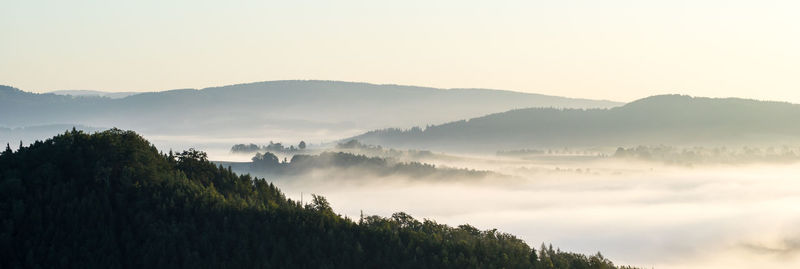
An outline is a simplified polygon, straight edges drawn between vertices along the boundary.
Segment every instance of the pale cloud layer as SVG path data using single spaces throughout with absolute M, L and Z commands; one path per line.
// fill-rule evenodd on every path
M 332 179 L 328 174 L 307 179 L 277 180 L 276 185 L 293 199 L 300 199 L 301 193 L 314 193 L 326 196 L 338 213 L 357 219 L 360 214 L 389 216 L 392 212 L 403 211 L 419 219 L 427 218 L 451 225 L 468 223 L 483 229 L 495 228 L 515 235 L 537 248 L 542 242 L 550 243 L 564 250 L 590 254 L 600 251 L 616 263 L 634 265 L 643 268 L 791 268 L 800 263 L 799 214 L 797 193 L 800 189 L 796 175 L 797 165 L 761 165 L 705 167 L 701 169 L 662 166 L 651 163 L 616 163 L 612 161 L 556 164 L 563 169 L 557 172 L 554 164 L 547 166 L 540 163 L 515 161 L 504 163 L 492 158 L 466 167 L 486 168 L 486 162 L 494 162 L 495 171 L 510 173 L 518 167 L 536 168 L 518 180 L 495 178 L 482 182 L 454 179 L 437 182 L 399 178 L 353 178 L 348 182 Z M 564 172 L 564 168 L 591 168 L 591 173 Z
M 795 16 L 800 4 L 793 1 L 396 1 L 17 1 L 5 2 L 0 10 L 0 82 L 31 91 L 70 89 L 133 91 L 197 88 L 247 82 L 284 79 L 322 79 L 404 84 L 440 87 L 487 87 L 577 97 L 597 98 L 627 101 L 659 93 L 683 93 L 702 96 L 733 96 L 800 102 L 800 82 L 796 78 L 800 56 L 800 17 Z

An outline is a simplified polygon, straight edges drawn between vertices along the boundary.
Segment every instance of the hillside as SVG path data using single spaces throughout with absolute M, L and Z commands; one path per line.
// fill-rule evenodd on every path
M 0 154 L 0 252 L 0 268 L 617 268 L 599 254 L 591 257 L 543 247 L 536 251 L 514 236 L 493 230 L 481 231 L 469 225 L 451 227 L 429 220 L 419 221 L 404 213 L 396 213 L 389 218 L 367 216 L 355 221 L 336 215 L 324 197 L 315 196 L 310 204 L 304 205 L 286 198 L 278 188 L 262 179 L 239 175 L 210 163 L 203 152 L 190 150 L 177 154 L 164 154 L 134 132 L 114 129 L 94 134 L 72 131 L 22 148 L 15 152 L 8 148 Z
M 148 134 L 186 134 L 192 132 L 202 132 L 208 135 L 263 135 L 267 131 L 274 133 L 285 131 L 300 133 L 330 133 L 351 135 L 378 128 L 435 124 L 517 108 L 536 107 L 593 108 L 621 105 L 615 102 L 567 98 L 509 91 L 478 89 L 441 89 L 421 87 L 329 81 L 270 81 L 200 89 L 185 89 L 142 93 L 115 99 L 89 95 L 79 96 L 29 93 L 7 86 L 0 86 L 0 126 L 18 127 L 53 124 L 75 124 L 98 127 L 109 126 L 136 129 Z
M 731 98 L 724 99 L 693 97 L 678 95 L 664 95 L 646 98 L 618 107 L 607 109 L 569 109 L 535 108 L 521 109 L 438 125 L 425 128 L 399 129 L 384 129 L 366 133 L 353 138 L 366 143 L 388 146 L 425 149 L 492 152 L 498 150 L 529 148 L 576 147 L 584 146 L 588 147 L 603 146 L 607 147 L 668 144 L 673 145 L 765 144 L 800 143 L 800 125 L 794 124 L 800 116 L 800 105 L 778 102 L 771 102 Z

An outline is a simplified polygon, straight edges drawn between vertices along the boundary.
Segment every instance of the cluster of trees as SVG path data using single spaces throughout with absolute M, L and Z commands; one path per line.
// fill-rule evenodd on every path
M 374 149 L 378 150 L 382 150 L 382 147 L 379 145 L 375 146 L 362 144 L 358 140 L 352 139 L 342 143 L 337 143 L 336 149 L 355 149 L 370 150 Z
M 740 148 L 728 147 L 677 147 L 660 145 L 662 146 L 641 146 L 629 148 L 625 148 L 621 147 L 616 150 L 614 157 L 619 158 L 634 159 L 659 162 L 678 165 L 711 164 L 736 164 L 761 162 L 766 163 L 781 163 L 796 162 L 800 161 L 800 148 L 795 148 L 786 146 L 780 147 L 772 147 L 762 148 L 745 146 Z
M 372 176 L 386 176 L 399 174 L 416 177 L 439 177 L 450 176 L 483 177 L 491 173 L 489 172 L 438 167 L 434 165 L 421 162 L 421 160 L 428 159 L 455 158 L 425 150 L 398 150 L 377 145 L 366 145 L 354 139 L 334 145 L 335 152 L 323 152 L 317 155 L 311 155 L 302 151 L 306 145 L 302 140 L 299 146 L 287 148 L 280 143 L 273 143 L 263 146 L 255 144 L 238 144 L 233 146 L 231 151 L 241 153 L 255 153 L 251 163 L 227 162 L 218 162 L 216 163 L 234 167 L 234 171 L 246 173 L 255 173 L 261 175 L 297 175 L 304 174 L 316 169 L 338 169 L 338 176 L 347 177 L 354 176 L 340 169 L 348 169 L 355 173 L 364 172 Z M 281 160 L 276 154 L 292 154 L 291 161 L 285 157 Z
M 250 153 L 257 152 L 261 150 L 261 146 L 251 143 L 249 144 L 236 144 L 231 147 L 231 152 L 238 153 Z
M 435 158 L 439 158 L 443 157 L 428 150 L 416 150 L 412 149 L 406 150 L 399 150 L 391 148 L 384 148 L 379 145 L 372 145 L 364 144 L 355 139 L 351 139 L 343 143 L 337 143 L 335 149 L 341 151 L 385 158 L 402 159 L 414 159 Z
M 293 156 L 289 162 L 285 160 L 281 162 L 277 156 L 268 152 L 263 154 L 257 153 L 253 158 L 248 171 L 261 174 L 284 175 L 295 175 L 307 173 L 317 169 L 338 169 L 337 172 L 342 173 L 350 171 L 371 176 L 380 177 L 395 175 L 401 175 L 413 178 L 481 178 L 491 175 L 500 176 L 491 172 L 443 167 L 436 167 L 435 165 L 417 162 L 399 162 L 389 158 L 374 157 L 344 152 L 323 152 L 317 155 L 298 154 Z
M 113 129 L 91 135 L 75 130 L 12 152 L 9 146 L 0 156 L 0 268 L 618 268 L 600 254 L 589 256 L 545 248 L 535 250 L 513 236 L 493 230 L 481 231 L 471 226 L 450 227 L 430 220 L 419 221 L 403 213 L 398 213 L 389 218 L 370 216 L 354 221 L 335 214 L 324 197 L 315 196 L 312 203 L 304 205 L 285 197 L 278 188 L 263 179 L 238 174 L 209 162 L 203 152 L 191 150 L 176 154 L 158 152 L 156 148 L 134 132 Z
M 252 143 L 248 144 L 237 144 L 231 147 L 231 152 L 238 153 L 250 153 L 262 151 L 271 152 L 289 152 L 287 153 L 302 151 L 306 149 L 307 145 L 305 141 L 300 141 L 297 146 L 291 145 L 288 147 L 284 146 L 281 142 L 275 143 L 271 141 L 268 145 L 260 146 Z

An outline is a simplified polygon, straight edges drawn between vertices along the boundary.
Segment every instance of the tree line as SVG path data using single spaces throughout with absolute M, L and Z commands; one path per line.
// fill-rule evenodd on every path
M 764 147 L 766 148 L 744 146 L 740 148 L 736 147 L 703 147 L 699 146 L 689 147 L 680 147 L 660 145 L 661 146 L 640 146 L 627 148 L 621 147 L 617 149 L 612 157 L 623 159 L 631 159 L 647 161 L 660 162 L 673 165 L 685 165 L 687 166 L 705 164 L 733 164 L 756 163 L 792 163 L 800 161 L 800 148 L 787 146 L 777 147 Z
M 296 152 L 305 150 L 307 146 L 306 142 L 300 141 L 297 146 L 291 145 L 287 147 L 280 142 L 275 143 L 270 141 L 268 145 L 259 146 L 259 145 L 251 143 L 249 144 L 236 144 L 231 147 L 231 152 L 236 153 L 250 153 L 262 151 L 273 152 Z
M 413 161 L 409 162 L 403 162 L 397 161 L 392 158 L 373 157 L 345 152 L 323 152 L 317 155 L 299 154 L 292 156 L 290 161 L 284 160 L 280 162 L 278 157 L 270 152 L 256 153 L 247 171 L 260 174 L 279 175 L 296 175 L 305 174 L 317 169 L 336 169 L 342 173 L 350 171 L 376 177 L 382 177 L 394 175 L 401 175 L 413 178 L 459 178 L 463 179 L 474 178 L 483 178 L 491 175 L 501 177 L 501 175 L 488 171 L 482 171 L 460 168 L 441 167 L 431 164 Z

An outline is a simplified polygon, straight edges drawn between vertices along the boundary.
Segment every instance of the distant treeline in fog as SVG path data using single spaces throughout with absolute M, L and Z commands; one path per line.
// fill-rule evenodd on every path
M 607 109 L 576 109 L 532 108 L 515 110 L 423 128 L 375 130 L 352 138 L 365 143 L 404 148 L 420 148 L 437 150 L 494 152 L 501 150 L 528 148 L 628 146 L 662 144 L 672 145 L 769 144 L 795 143 L 800 142 L 800 125 L 794 124 L 800 117 L 800 105 L 778 102 L 770 102 L 731 98 L 722 99 L 693 97 L 678 95 L 665 95 L 646 98 L 618 107 Z
M 346 142 L 337 144 L 335 148 L 336 150 L 376 157 L 396 159 L 412 159 L 443 158 L 444 156 L 432 152 L 428 150 L 416 150 L 412 149 L 404 150 L 399 150 L 391 148 L 385 148 L 379 145 L 371 145 L 363 144 L 357 140 L 351 139 Z
M 161 152 L 134 132 L 114 129 L 93 134 L 71 131 L 14 151 L 9 147 L 0 153 L 0 249 L 0 268 L 618 268 L 600 254 L 589 256 L 555 250 L 550 246 L 533 249 L 515 236 L 494 230 L 482 231 L 468 225 L 452 227 L 427 220 L 420 221 L 404 213 L 396 213 L 390 217 L 364 216 L 354 220 L 337 215 L 324 197 L 315 196 L 308 205 L 289 199 L 274 185 L 262 179 L 234 173 L 208 161 L 205 153 L 192 150 L 175 154 Z
M 298 154 L 293 156 L 289 161 L 285 160 L 281 161 L 276 155 L 266 151 L 266 153 L 257 153 L 247 167 L 240 165 L 236 166 L 237 169 L 247 168 L 247 171 L 259 174 L 282 175 L 299 175 L 309 173 L 316 170 L 326 170 L 335 169 L 339 177 L 346 175 L 371 176 L 375 177 L 398 176 L 413 178 L 437 178 L 441 179 L 448 178 L 458 179 L 483 178 L 490 175 L 500 176 L 492 172 L 443 167 L 417 162 L 399 162 L 389 158 L 374 157 L 344 152 L 323 152 L 317 155 Z
M 345 142 L 339 143 L 332 147 L 333 150 L 343 152 L 372 157 L 377 157 L 398 160 L 413 160 L 437 158 L 453 158 L 455 157 L 434 153 L 428 150 L 416 150 L 412 149 L 404 150 L 399 150 L 391 148 L 385 148 L 379 145 L 370 145 L 361 143 L 353 138 Z M 306 143 L 302 140 L 297 146 L 291 145 L 287 146 L 280 142 L 274 142 L 270 141 L 268 145 L 259 145 L 254 143 L 244 144 L 236 144 L 231 147 L 231 153 L 249 154 L 269 152 L 291 154 L 308 153 Z M 317 148 L 317 152 L 325 148 Z
M 263 151 L 269 152 L 292 153 L 305 150 L 308 145 L 303 141 L 299 142 L 297 146 L 292 145 L 286 146 L 279 142 L 277 143 L 270 141 L 268 145 L 259 146 L 259 145 L 251 143 L 249 144 L 237 144 L 231 147 L 231 153 L 253 153 Z
M 796 162 L 800 161 L 800 148 L 794 148 L 786 146 L 782 147 L 770 147 L 766 148 L 752 147 L 743 147 L 739 148 L 729 147 L 688 147 L 660 146 L 640 146 L 631 148 L 618 148 L 614 154 L 614 158 L 632 159 L 661 162 L 669 164 L 683 165 L 706 164 L 733 164 L 756 163 L 782 163 Z
M 529 149 L 507 150 L 503 150 L 497 151 L 496 155 L 501 156 L 512 156 L 521 157 L 535 155 L 549 155 L 572 156 L 591 156 L 604 157 L 607 155 L 599 149 L 594 149 L 588 150 L 576 149 L 564 148 L 562 149 Z

